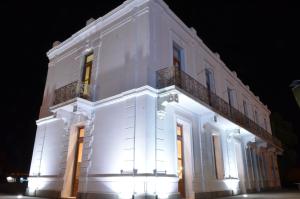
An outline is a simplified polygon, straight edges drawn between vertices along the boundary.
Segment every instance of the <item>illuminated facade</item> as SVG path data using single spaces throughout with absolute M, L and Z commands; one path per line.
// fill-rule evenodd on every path
M 216 53 L 211 52 L 197 35 L 193 28 L 189 28 L 160 0 L 127 0 L 123 4 L 104 16 L 94 21 L 90 20 L 87 26 L 62 43 L 56 44 L 47 54 L 50 61 L 42 106 L 37 126 L 37 130 L 29 178 L 28 195 L 57 197 L 98 198 L 142 198 L 146 197 L 167 198 L 206 198 L 278 188 L 280 184 L 276 157 L 282 151 L 280 142 L 272 136 L 269 119 L 270 111 L 238 78 L 235 72 L 229 70 Z

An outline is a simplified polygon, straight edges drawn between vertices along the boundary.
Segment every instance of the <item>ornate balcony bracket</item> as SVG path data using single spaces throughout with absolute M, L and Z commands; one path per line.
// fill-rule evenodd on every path
M 157 104 L 158 108 L 158 112 L 157 113 L 160 118 L 163 118 L 165 115 L 166 114 L 165 107 L 166 104 L 174 102 L 177 103 L 179 102 L 179 99 L 178 94 L 169 94 L 165 96 L 163 96 L 158 98 Z

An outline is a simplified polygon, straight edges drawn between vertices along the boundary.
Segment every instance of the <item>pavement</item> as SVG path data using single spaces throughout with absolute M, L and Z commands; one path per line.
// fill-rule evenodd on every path
M 49 198 L 45 198 L 31 197 L 19 195 L 12 195 L 0 194 L 0 199 L 47 199 Z
M 226 197 L 220 198 L 218 199 L 300 199 L 300 191 L 283 191 L 281 192 L 275 192 L 259 193 L 243 195 L 234 196 L 230 197 Z M 20 199 L 18 198 L 27 199 L 49 199 L 47 198 L 30 197 L 18 195 L 6 195 L 0 194 L 0 199 Z
M 258 193 L 248 194 L 233 196 L 229 197 L 219 198 L 220 199 L 300 199 L 300 191 L 280 191 L 276 192 L 270 192 Z

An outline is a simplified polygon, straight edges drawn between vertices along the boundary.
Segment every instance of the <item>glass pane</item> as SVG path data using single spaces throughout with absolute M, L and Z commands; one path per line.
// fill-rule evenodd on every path
M 92 54 L 88 55 L 86 59 L 86 63 L 92 62 L 94 58 L 94 56 L 95 55 Z
M 173 57 L 177 59 L 178 61 L 180 58 L 180 50 L 176 47 L 174 45 L 173 50 Z
M 174 46 L 173 47 L 173 65 L 177 67 L 180 67 L 181 65 L 181 58 L 180 53 L 181 55 L 180 50 L 180 49 Z
M 78 153 L 78 157 L 77 162 L 82 162 L 82 157 L 83 147 L 83 143 L 79 143 Z
M 181 140 L 177 140 L 177 145 L 178 159 L 181 159 L 182 157 L 182 144 Z
M 178 173 L 179 179 L 182 179 L 183 169 L 182 164 L 182 160 L 178 160 Z
M 90 73 L 91 67 L 87 66 L 86 68 L 85 75 L 85 80 L 89 80 L 90 77 Z
M 84 133 L 84 128 L 80 128 L 79 131 L 79 137 L 84 137 L 85 131 Z
M 88 86 L 88 82 L 87 81 L 83 82 L 85 83 L 83 86 L 83 95 L 86 96 L 89 94 Z
M 173 65 L 176 67 L 180 67 L 180 61 L 175 58 L 173 60 Z
M 178 136 L 182 136 L 182 126 L 178 124 L 177 123 L 177 127 L 176 131 L 177 129 L 177 134 Z

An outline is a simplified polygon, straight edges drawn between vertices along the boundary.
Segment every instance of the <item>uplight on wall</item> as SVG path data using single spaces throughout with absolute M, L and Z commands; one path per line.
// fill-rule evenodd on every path
M 233 191 L 233 193 L 235 196 L 238 192 L 239 184 L 239 179 L 233 178 L 228 178 L 224 180 L 225 183 L 228 189 Z

